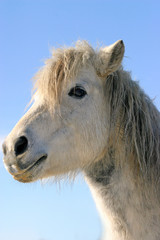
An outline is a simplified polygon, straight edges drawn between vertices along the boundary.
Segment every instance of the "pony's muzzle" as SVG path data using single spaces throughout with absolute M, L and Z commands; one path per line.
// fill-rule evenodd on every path
M 6 139 L 2 146 L 4 157 L 3 159 L 5 167 L 10 174 L 14 176 L 15 179 L 19 181 L 26 182 L 32 181 L 34 174 L 36 176 L 38 172 L 42 169 L 42 165 L 43 165 L 48 156 L 45 151 L 41 151 L 39 146 L 39 148 L 37 152 L 32 146 L 33 146 L 32 139 L 29 135 L 27 138 L 27 134 L 21 134 L 20 137 L 14 138 L 11 135 L 11 138 Z
M 21 158 L 27 153 L 28 147 L 28 140 L 26 136 L 22 136 L 20 137 L 19 137 L 12 142 L 12 144 L 10 144 L 10 142 L 5 141 L 2 146 L 2 148 L 4 156 L 4 162 L 7 169 L 11 174 L 15 174 L 15 173 L 20 171 L 25 167 L 22 165 L 26 165 L 21 163 Z

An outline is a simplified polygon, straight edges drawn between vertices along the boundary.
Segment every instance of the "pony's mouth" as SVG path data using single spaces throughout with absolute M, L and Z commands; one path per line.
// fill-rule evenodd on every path
M 34 163 L 30 166 L 29 167 L 29 168 L 24 172 L 29 171 L 36 166 L 36 167 L 40 165 L 45 159 L 46 161 L 47 155 L 48 154 L 44 155 L 41 157 Z
M 15 180 L 17 180 L 21 182 L 29 182 L 33 181 L 34 178 L 36 174 L 37 173 L 41 170 L 42 166 L 41 166 L 47 158 L 47 154 L 46 154 L 42 156 L 26 169 L 24 169 L 24 171 L 20 173 L 16 174 L 13 176 Z

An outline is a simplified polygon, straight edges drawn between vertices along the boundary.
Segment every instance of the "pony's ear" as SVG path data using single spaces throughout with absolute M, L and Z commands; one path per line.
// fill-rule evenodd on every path
M 119 40 L 113 44 L 104 48 L 101 48 L 99 52 L 99 61 L 100 59 L 98 66 L 99 64 L 97 71 L 100 76 L 104 77 L 114 72 L 118 69 L 121 64 L 124 55 L 124 51 L 125 49 L 124 44 L 122 40 Z

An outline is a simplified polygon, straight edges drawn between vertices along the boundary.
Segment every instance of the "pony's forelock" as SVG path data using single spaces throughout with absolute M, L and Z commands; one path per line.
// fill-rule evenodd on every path
M 95 55 L 96 55 L 94 50 L 93 49 L 86 41 L 78 41 L 74 47 L 67 48 L 63 47 L 64 48 L 53 49 L 52 53 L 52 57 L 45 62 L 45 66 L 41 68 L 34 78 L 34 86 L 33 90 L 34 94 L 39 95 L 39 97 L 44 98 L 46 102 L 49 106 L 53 106 L 53 105 L 55 101 L 59 101 L 61 97 L 62 90 L 70 79 L 75 79 L 80 69 L 84 66 L 86 66 L 92 64 Z

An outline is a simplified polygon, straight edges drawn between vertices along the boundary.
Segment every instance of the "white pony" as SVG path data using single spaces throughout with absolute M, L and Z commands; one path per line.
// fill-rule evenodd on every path
M 16 180 L 23 182 L 29 182 L 52 176 L 58 177 L 62 175 L 73 176 L 78 172 L 82 171 L 94 197 L 105 226 L 103 239 L 108 240 L 160 240 L 160 128 L 160 114 L 152 102 L 140 88 L 136 82 L 132 81 L 129 73 L 123 70 L 121 63 L 124 53 L 124 44 L 121 40 L 108 47 L 95 51 L 86 41 L 78 42 L 75 47 L 57 49 L 35 77 L 35 93 L 33 97 L 33 104 L 29 110 L 16 125 L 3 144 L 4 162 L 6 168 Z

